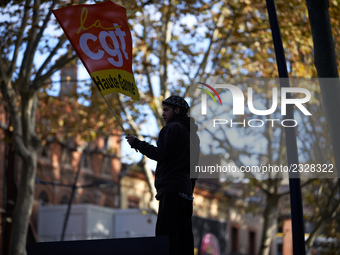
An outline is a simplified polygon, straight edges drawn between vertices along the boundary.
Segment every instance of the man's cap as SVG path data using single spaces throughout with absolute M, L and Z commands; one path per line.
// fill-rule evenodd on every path
M 172 106 L 176 106 L 181 108 L 187 110 L 190 108 L 187 102 L 181 97 L 176 95 L 172 95 L 162 102 L 164 104 L 170 105 Z

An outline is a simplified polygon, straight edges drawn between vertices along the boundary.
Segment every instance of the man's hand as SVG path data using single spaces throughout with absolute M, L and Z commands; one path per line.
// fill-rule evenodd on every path
M 136 137 L 132 135 L 128 134 L 127 134 L 125 138 L 127 139 L 127 141 L 130 145 L 131 147 L 133 142 L 136 138 Z

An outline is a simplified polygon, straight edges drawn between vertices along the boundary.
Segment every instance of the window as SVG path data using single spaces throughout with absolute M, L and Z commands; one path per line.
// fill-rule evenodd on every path
M 84 199 L 83 199 L 82 203 L 85 204 L 90 204 L 91 202 L 86 198 Z
M 231 252 L 232 254 L 236 254 L 240 251 L 238 251 L 239 237 L 239 229 L 236 227 L 234 225 L 231 229 Z
M 111 173 L 111 157 L 107 155 L 104 155 L 103 160 L 102 172 L 105 174 L 106 174 L 110 175 Z
M 44 191 L 42 191 L 39 195 L 38 199 L 39 203 L 39 204 L 44 205 L 48 204 L 49 202 L 48 196 L 46 192 Z
M 249 231 L 248 238 L 249 245 L 248 243 L 249 250 L 248 253 L 250 255 L 256 255 L 256 233 L 253 231 Z
M 41 149 L 41 156 L 44 157 L 49 157 L 49 143 L 45 144 Z
M 68 204 L 69 202 L 69 197 L 66 195 L 64 195 L 61 199 L 60 204 Z
M 139 208 L 139 204 L 140 200 L 138 197 L 129 196 L 128 199 L 128 208 Z
M 83 167 L 86 168 L 91 168 L 91 157 L 89 152 L 86 148 L 84 151 L 83 149 Z
M 63 146 L 62 149 L 61 162 L 64 164 L 70 164 L 71 162 L 71 152 L 70 148 L 66 147 L 67 146 Z

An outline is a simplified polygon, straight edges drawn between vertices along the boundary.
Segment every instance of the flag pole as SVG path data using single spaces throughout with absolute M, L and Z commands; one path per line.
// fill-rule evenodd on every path
M 106 98 L 105 97 L 104 95 L 103 97 L 109 108 L 113 114 L 119 124 L 123 131 L 126 136 L 127 133 L 123 126 L 119 120 L 110 104 L 108 102 Z

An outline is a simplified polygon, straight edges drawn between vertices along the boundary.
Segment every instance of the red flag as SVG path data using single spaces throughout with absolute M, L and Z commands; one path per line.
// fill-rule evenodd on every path
M 125 8 L 110 1 L 91 5 L 79 5 L 67 7 L 55 10 L 53 12 L 72 45 L 91 77 L 93 81 L 103 96 L 111 93 L 118 92 L 128 96 L 135 100 L 139 100 L 139 95 L 132 70 L 132 40 L 131 33 L 128 26 Z

